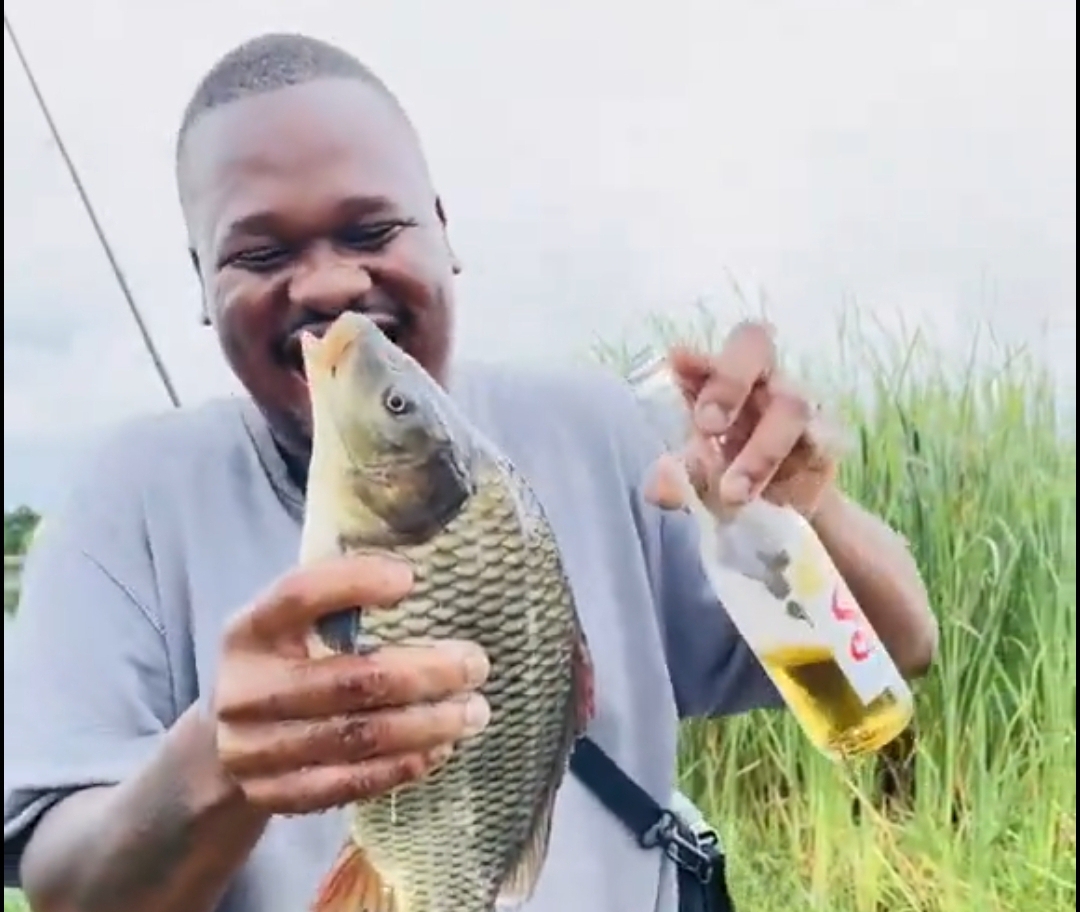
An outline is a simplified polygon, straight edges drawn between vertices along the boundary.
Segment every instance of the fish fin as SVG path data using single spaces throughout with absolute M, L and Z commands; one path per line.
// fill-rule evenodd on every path
M 390 885 L 384 879 L 365 853 L 350 840 L 343 848 L 322 883 L 310 912 L 408 912 L 407 908 Z
M 532 830 L 518 858 L 512 866 L 500 887 L 497 899 L 497 905 L 506 905 L 513 908 L 527 901 L 532 897 L 548 852 L 556 793 L 556 788 L 545 790 L 536 813 Z
M 575 738 L 583 735 L 587 729 L 595 714 L 595 675 L 591 655 L 583 629 L 579 627 L 578 634 L 575 640 L 572 661 L 572 697 L 574 705 L 574 729 L 573 734 Z

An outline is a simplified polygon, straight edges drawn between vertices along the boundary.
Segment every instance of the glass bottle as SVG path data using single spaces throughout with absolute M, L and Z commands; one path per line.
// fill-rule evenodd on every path
M 912 720 L 914 708 L 912 692 L 875 633 L 809 522 L 796 510 L 756 498 L 729 517 L 719 517 L 706 508 L 685 476 L 681 481 L 686 504 L 698 527 L 701 559 L 708 580 L 742 637 L 757 657 L 812 743 L 833 760 L 875 753 L 903 732 Z M 679 451 L 689 436 L 691 415 L 664 357 L 646 351 L 632 366 L 627 379 L 649 418 L 671 451 Z

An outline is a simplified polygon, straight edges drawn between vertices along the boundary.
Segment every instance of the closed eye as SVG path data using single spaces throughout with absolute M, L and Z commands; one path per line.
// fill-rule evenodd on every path
M 351 249 L 366 252 L 381 250 L 404 230 L 415 225 L 415 222 L 407 220 L 396 220 L 384 222 L 353 225 L 339 231 L 337 237 L 340 242 Z
M 267 245 L 236 252 L 228 258 L 226 264 L 256 272 L 270 271 L 281 267 L 287 263 L 293 253 L 289 248 L 279 245 Z

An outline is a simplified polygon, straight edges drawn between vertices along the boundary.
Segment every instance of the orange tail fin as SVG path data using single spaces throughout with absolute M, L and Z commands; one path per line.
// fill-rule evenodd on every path
M 344 847 L 321 885 L 310 912 L 407 912 L 398 901 L 394 891 L 387 883 L 362 850 L 350 840 Z

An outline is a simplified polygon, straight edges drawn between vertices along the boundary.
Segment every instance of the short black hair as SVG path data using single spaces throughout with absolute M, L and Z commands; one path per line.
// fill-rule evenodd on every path
M 217 107 L 240 99 L 315 80 L 339 78 L 359 80 L 378 89 L 401 110 L 401 105 L 383 82 L 357 58 L 340 48 L 319 39 L 295 33 L 270 33 L 248 40 L 227 53 L 207 72 L 198 85 L 185 110 L 177 138 L 177 155 L 179 159 L 187 132 L 201 116 Z

